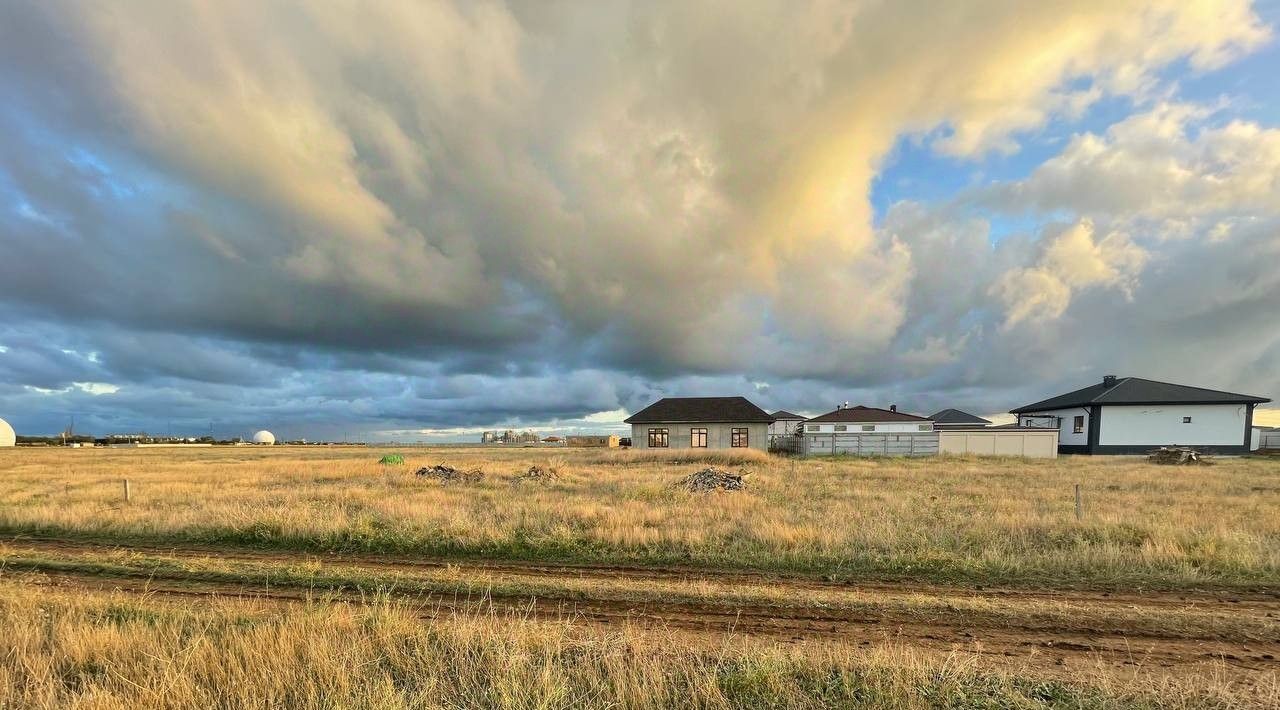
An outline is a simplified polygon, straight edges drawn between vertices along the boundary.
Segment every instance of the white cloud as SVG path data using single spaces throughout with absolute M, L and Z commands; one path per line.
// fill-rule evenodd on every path
M 81 391 L 95 396 L 119 393 L 120 387 L 114 384 L 98 382 L 76 382 L 72 384 Z
M 1203 106 L 1164 103 L 1115 123 L 1102 135 L 1088 133 L 1076 136 L 1060 154 L 1038 167 L 1026 180 L 988 189 L 982 200 L 996 208 L 1012 211 L 1031 209 L 1045 211 L 1065 210 L 1098 218 L 1147 219 L 1158 225 L 1157 230 L 1171 236 L 1184 236 L 1199 220 L 1231 218 L 1244 214 L 1280 214 L 1280 138 L 1280 129 L 1268 129 L 1250 121 L 1232 120 L 1221 125 L 1210 123 L 1216 112 Z
M 626 409 L 619 408 L 613 410 L 597 412 L 592 413 L 582 417 L 582 421 L 590 423 L 618 424 L 631 415 Z

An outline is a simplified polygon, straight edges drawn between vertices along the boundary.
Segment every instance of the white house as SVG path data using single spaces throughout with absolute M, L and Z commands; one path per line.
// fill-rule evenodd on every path
M 831 412 L 806 420 L 804 426 L 804 434 L 853 433 L 899 433 L 932 432 L 935 426 L 930 419 L 897 411 L 896 405 L 891 405 L 889 409 L 872 408 L 860 405 L 852 407 L 842 406 Z
M 1066 454 L 1141 454 L 1163 445 L 1181 445 L 1218 453 L 1242 454 L 1250 451 L 1253 412 L 1256 405 L 1272 401 L 1266 398 L 1136 378 L 1108 375 L 1098 384 L 1011 410 L 1018 418 L 1018 426 L 1046 427 L 1059 429 L 1059 452 Z
M 773 418 L 773 423 L 769 425 L 769 436 L 787 436 L 795 434 L 799 425 L 806 420 L 806 417 L 783 410 L 779 410 L 769 415 Z

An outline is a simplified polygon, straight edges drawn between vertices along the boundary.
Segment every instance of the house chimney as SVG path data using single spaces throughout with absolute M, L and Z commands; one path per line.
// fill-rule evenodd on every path
M 889 409 L 890 412 L 897 412 L 897 408 L 896 404 L 890 404 Z
M 1104 388 L 1109 389 L 1113 387 L 1117 384 L 1117 376 L 1113 375 L 1105 375 L 1103 378 L 1103 384 Z

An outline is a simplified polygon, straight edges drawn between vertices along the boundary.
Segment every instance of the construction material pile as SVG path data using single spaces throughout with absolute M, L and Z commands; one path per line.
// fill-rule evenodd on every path
M 693 492 L 704 492 L 718 490 L 735 491 L 745 489 L 744 475 L 731 473 L 727 471 L 713 467 L 709 467 L 698 471 L 682 479 L 675 484 L 676 488 Z
M 554 467 L 545 467 L 533 465 L 524 473 L 516 475 L 511 482 L 514 484 L 519 484 L 527 482 L 545 484 L 551 483 L 559 479 L 559 475 L 558 470 Z
M 414 473 L 417 477 L 435 480 L 445 483 L 475 483 L 483 479 L 485 473 L 478 469 L 463 471 L 444 464 L 438 464 L 434 466 L 420 468 Z
M 1165 465 L 1212 465 L 1212 461 L 1194 449 L 1186 447 L 1167 446 L 1157 449 L 1151 452 L 1148 457 L 1149 462 Z
M 378 463 L 382 465 L 402 465 L 406 462 L 401 454 L 389 454 L 382 456 Z

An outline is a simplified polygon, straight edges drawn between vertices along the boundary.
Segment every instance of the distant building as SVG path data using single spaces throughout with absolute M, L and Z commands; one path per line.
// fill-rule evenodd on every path
M 614 448 L 620 446 L 621 437 L 617 435 L 571 435 L 566 437 L 566 446 L 574 447 Z
M 769 427 L 769 436 L 788 436 L 800 433 L 800 424 L 806 420 L 806 417 L 783 410 L 779 410 L 770 415 L 774 420 Z
M 831 412 L 806 420 L 804 426 L 805 434 L 858 433 L 907 433 L 930 432 L 935 430 L 931 419 L 897 411 L 896 405 L 890 405 L 889 409 L 874 408 L 860 405 L 852 407 L 842 406 Z
M 481 444 L 533 444 L 540 443 L 540 438 L 538 434 L 532 431 L 527 431 L 518 433 L 513 430 L 508 429 L 501 433 L 494 431 L 486 431 L 481 434 Z
M 928 418 L 933 420 L 936 429 L 943 430 L 962 428 L 987 427 L 991 425 L 991 421 L 957 409 L 948 408 L 935 413 Z

